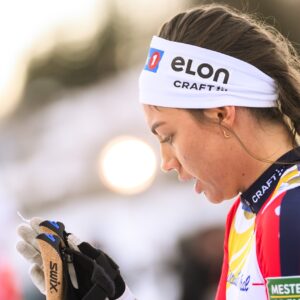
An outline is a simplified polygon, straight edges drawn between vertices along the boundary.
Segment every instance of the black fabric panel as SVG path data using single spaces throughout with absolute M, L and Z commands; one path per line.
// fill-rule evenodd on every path
M 281 271 L 281 276 L 287 276 L 300 275 L 300 187 L 287 191 L 287 192 L 282 201 L 280 211 L 280 249 Z

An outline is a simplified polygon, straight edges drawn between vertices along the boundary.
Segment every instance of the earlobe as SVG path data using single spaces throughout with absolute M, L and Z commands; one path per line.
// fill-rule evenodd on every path
M 220 128 L 223 133 L 223 135 L 225 139 L 228 139 L 232 136 L 226 132 L 228 131 L 230 132 L 233 126 L 234 121 L 235 117 L 235 106 L 227 106 L 220 108 L 218 115 Z

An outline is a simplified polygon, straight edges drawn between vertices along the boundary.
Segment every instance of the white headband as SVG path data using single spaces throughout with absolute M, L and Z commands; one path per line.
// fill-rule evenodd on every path
M 275 81 L 270 77 L 252 65 L 230 56 L 214 51 L 191 45 L 167 40 L 154 36 L 152 39 L 146 64 L 140 76 L 139 82 L 141 103 L 159 106 L 178 108 L 208 108 L 219 107 L 229 105 L 249 107 L 276 107 L 277 94 Z

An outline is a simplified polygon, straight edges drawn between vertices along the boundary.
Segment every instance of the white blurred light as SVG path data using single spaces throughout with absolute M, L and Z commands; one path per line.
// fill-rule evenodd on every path
M 0 53 L 0 64 L 1 68 L 0 77 L 0 119 L 12 112 L 19 102 L 26 79 L 26 72 L 30 61 L 32 57 L 36 57 L 48 52 L 58 43 L 83 41 L 91 37 L 96 33 L 97 29 L 105 24 L 107 17 L 105 13 L 107 9 L 107 1 L 91 0 L 48 0 L 44 1 L 34 0 L 21 1 L 17 0 L 4 1 L 0 0 L 0 38 L 1 42 Z
M 100 156 L 99 165 L 99 171 L 100 177 L 105 186 L 117 193 L 126 194 L 134 194 L 139 193 L 147 189 L 151 184 L 153 182 L 157 166 L 156 157 L 153 150 L 149 145 L 137 138 L 128 136 L 121 136 L 110 141 L 103 150 Z

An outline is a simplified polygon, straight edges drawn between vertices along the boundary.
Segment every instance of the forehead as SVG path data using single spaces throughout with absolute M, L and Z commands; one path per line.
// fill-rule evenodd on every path
M 143 107 L 147 123 L 149 127 L 150 128 L 151 128 L 156 125 L 161 123 L 167 125 L 176 126 L 180 125 L 181 126 L 191 124 L 189 123 L 194 122 L 194 118 L 192 116 L 187 110 L 183 109 L 171 108 L 159 107 L 147 105 L 143 105 Z
M 149 105 L 143 105 L 144 112 L 147 120 L 149 122 L 153 122 L 158 120 L 159 119 L 162 121 L 170 119 L 179 118 L 183 116 L 183 115 L 187 115 L 185 110 L 181 109 L 171 108 L 160 107 Z

